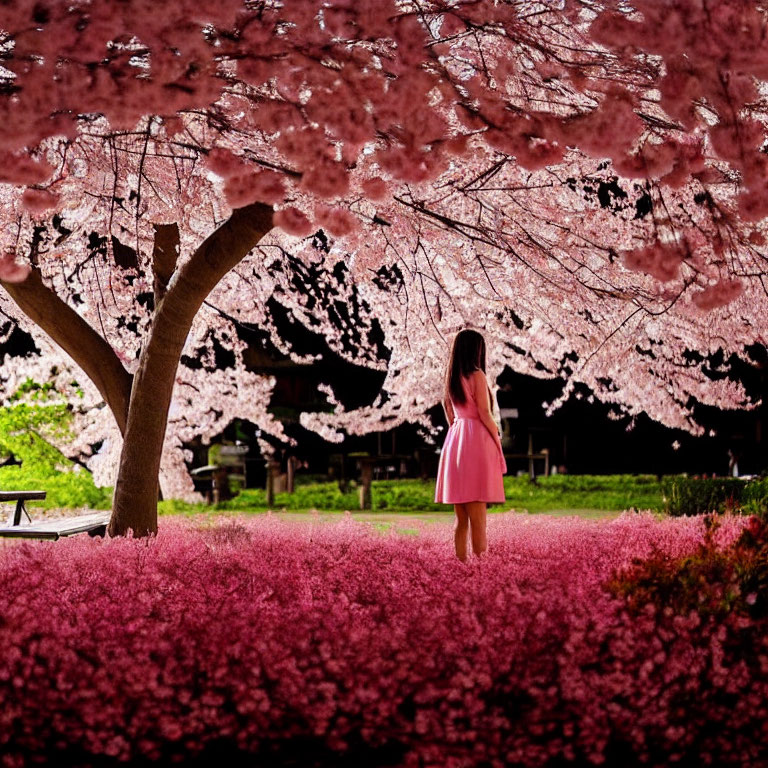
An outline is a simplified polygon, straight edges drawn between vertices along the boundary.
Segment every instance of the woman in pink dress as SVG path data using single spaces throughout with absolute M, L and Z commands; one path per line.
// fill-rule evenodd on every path
M 487 550 L 486 523 L 486 503 L 505 501 L 503 478 L 506 466 L 498 430 L 492 415 L 492 398 L 485 374 L 485 343 L 481 333 L 467 329 L 459 332 L 454 340 L 446 373 L 446 383 L 443 403 L 449 427 L 440 457 L 436 486 L 435 501 L 454 505 L 456 515 L 455 542 L 456 556 L 463 561 L 467 561 L 467 535 L 471 526 L 472 549 L 478 557 Z

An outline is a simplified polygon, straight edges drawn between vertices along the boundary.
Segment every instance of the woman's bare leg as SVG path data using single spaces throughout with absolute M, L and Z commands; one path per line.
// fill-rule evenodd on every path
M 456 519 L 455 528 L 455 546 L 456 554 L 459 560 L 466 563 L 467 557 L 467 536 L 469 528 L 469 518 L 465 504 L 455 504 Z
M 487 551 L 486 520 L 486 502 L 471 502 L 464 505 L 468 515 L 471 527 L 472 549 L 476 556 L 480 556 Z

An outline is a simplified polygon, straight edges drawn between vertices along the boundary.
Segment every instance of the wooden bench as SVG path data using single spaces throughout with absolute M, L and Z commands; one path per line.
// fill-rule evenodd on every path
M 31 519 L 25 507 L 25 501 L 30 500 L 42 500 L 46 498 L 46 491 L 0 491 L 0 503 L 6 503 L 16 501 L 15 511 L 8 520 L 8 525 L 18 526 L 21 521 L 22 511 L 31 523 Z
M 46 491 L 0 491 L 0 503 L 16 501 L 15 511 L 10 516 L 5 527 L 0 528 L 0 537 L 25 538 L 56 540 L 61 537 L 86 532 L 93 536 L 106 534 L 106 530 L 111 516 L 111 512 L 98 512 L 77 517 L 56 519 L 41 523 L 33 523 L 25 507 L 25 501 L 46 499 Z M 21 525 L 21 515 L 23 511 L 30 523 Z

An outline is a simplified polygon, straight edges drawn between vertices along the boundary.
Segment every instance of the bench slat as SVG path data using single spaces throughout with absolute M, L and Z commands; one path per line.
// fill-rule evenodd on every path
M 46 498 L 46 491 L 31 490 L 29 491 L 0 491 L 0 502 L 23 500 L 40 500 Z
M 89 531 L 107 525 L 111 516 L 111 512 L 101 512 L 83 516 L 53 520 L 47 522 L 6 527 L 0 528 L 0 537 L 49 539 L 55 540 L 61 537 Z

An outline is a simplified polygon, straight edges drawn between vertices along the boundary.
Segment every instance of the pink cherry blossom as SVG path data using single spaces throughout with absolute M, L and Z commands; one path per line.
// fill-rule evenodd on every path
M 389 191 L 389 188 L 386 182 L 380 177 L 371 177 L 373 178 L 364 179 L 362 183 L 362 189 L 366 196 L 371 200 L 380 200 L 386 198 Z
M 322 226 L 332 235 L 340 237 L 350 233 L 357 228 L 358 223 L 354 216 L 346 209 L 324 205 L 319 205 L 315 207 L 315 220 Z
M 733 300 L 743 293 L 743 283 L 739 280 L 721 280 L 707 287 L 693 296 L 693 302 L 700 310 L 709 311 L 730 304 Z
M 47 162 L 34 159 L 24 152 L 4 152 L 0 158 L 0 182 L 18 184 L 35 184 L 44 182 L 50 177 L 54 170 Z
M 312 223 L 305 214 L 295 207 L 290 206 L 277 210 L 274 215 L 274 221 L 275 225 L 287 233 L 299 237 L 304 237 L 312 233 L 314 228 Z
M 582 386 L 626 416 L 642 413 L 678 428 L 701 431 L 687 404 L 752 408 L 744 389 L 727 377 L 714 381 L 699 367 L 678 365 L 686 349 L 746 359 L 749 346 L 766 342 L 765 258 L 768 164 L 765 153 L 768 65 L 764 7 L 731 0 L 706 5 L 696 0 L 654 0 L 548 3 L 528 14 L 517 5 L 478 0 L 412 6 L 381 0 L 256 4 L 235 0 L 170 4 L 160 15 L 143 0 L 62 4 L 8 0 L 0 13 L 4 55 L 0 94 L 0 205 L 7 225 L 0 232 L 0 253 L 15 253 L 13 264 L 34 266 L 43 282 L 105 340 L 130 376 L 155 329 L 153 260 L 156 226 L 178 225 L 177 266 L 181 267 L 234 211 L 257 201 L 276 208 L 274 229 L 216 286 L 189 329 L 171 409 L 162 470 L 164 484 L 190 494 L 183 445 L 197 422 L 211 435 L 242 409 L 273 435 L 281 430 L 267 410 L 271 384 L 248 375 L 238 330 L 243 322 L 262 329 L 284 355 L 308 364 L 315 356 L 296 353 L 278 333 L 266 305 L 274 300 L 350 362 L 384 372 L 382 397 L 362 408 L 303 414 L 302 423 L 332 438 L 411 422 L 437 443 L 441 433 L 426 414 L 440 400 L 447 341 L 463 326 L 480 327 L 487 336 L 492 379 L 504 368 L 567 379 L 559 404 Z M 49 340 L 5 291 L 0 291 L 0 310 L 33 337 L 46 360 L 6 361 L 0 367 L 0 395 L 11 397 L 16 367 L 60 380 L 52 368 L 72 375 L 63 397 L 83 390 L 94 409 L 105 403 L 96 386 Z M 74 442 L 104 479 L 121 448 L 111 418 L 93 418 Z M 350 324 L 365 330 L 353 345 L 351 327 L 340 327 L 328 295 L 360 310 Z M 316 286 L 302 287 L 279 259 L 318 270 Z M 219 409 L 219 392 L 193 367 L 199 364 L 228 393 Z M 244 400 L 235 389 L 252 384 L 265 402 Z M 320 228 L 332 237 L 322 250 L 308 236 Z M 213 375 L 222 348 L 229 366 L 220 380 Z M 653 371 L 643 352 L 653 347 Z
M 677 277 L 680 265 L 683 259 L 683 255 L 677 245 L 656 242 L 647 246 L 623 252 L 623 260 L 626 268 L 647 273 L 662 281 L 669 281 Z
M 0 279 L 7 282 L 22 282 L 28 275 L 30 270 L 28 265 L 18 263 L 15 254 L 11 252 L 5 252 L 0 258 Z
M 56 208 L 60 200 L 60 196 L 48 190 L 29 187 L 24 192 L 22 196 L 22 203 L 29 212 L 34 215 L 42 215 L 48 213 Z
M 273 205 L 283 202 L 286 194 L 286 185 L 282 175 L 265 169 L 264 171 L 245 172 L 237 175 L 233 175 L 228 178 L 224 188 L 228 204 L 233 208 L 243 207 L 256 201 Z

